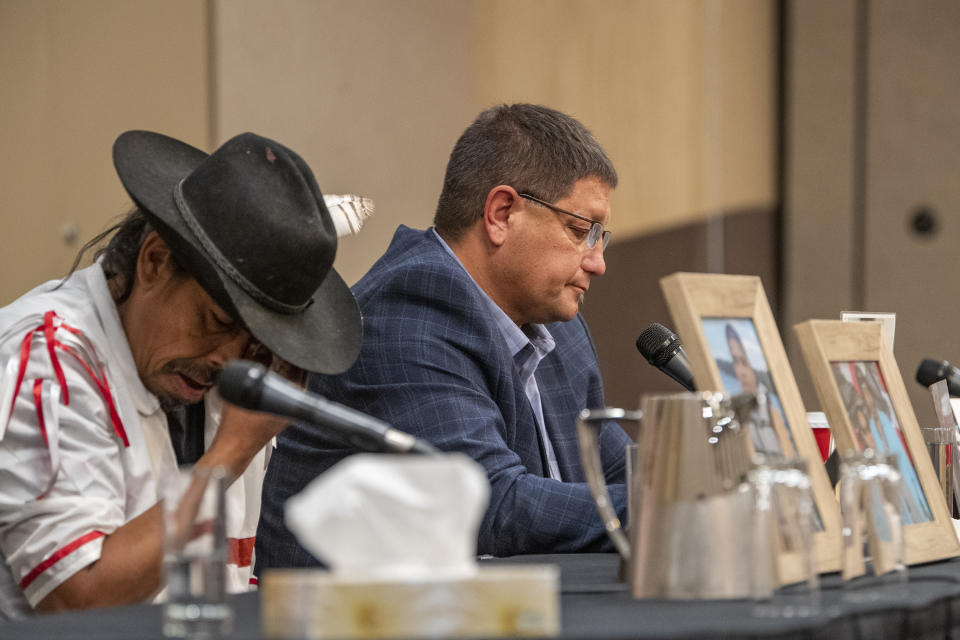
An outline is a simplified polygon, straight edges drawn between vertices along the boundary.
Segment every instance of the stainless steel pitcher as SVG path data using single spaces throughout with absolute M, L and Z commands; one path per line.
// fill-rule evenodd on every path
M 614 545 L 626 561 L 634 597 L 697 598 L 737 598 L 753 596 L 751 568 L 751 531 L 754 512 L 752 494 L 744 481 L 752 463 L 747 430 L 742 426 L 757 403 L 752 395 L 728 396 L 722 393 L 698 392 L 643 396 L 640 413 L 614 409 L 584 410 L 578 418 L 578 433 L 585 473 L 596 504 Z M 597 435 L 603 420 L 640 420 L 639 457 L 628 493 L 636 522 L 629 523 L 629 537 L 625 534 L 610 500 L 602 468 Z

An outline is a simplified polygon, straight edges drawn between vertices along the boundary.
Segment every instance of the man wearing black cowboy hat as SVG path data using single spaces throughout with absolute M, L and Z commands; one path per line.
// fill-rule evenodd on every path
M 306 370 L 337 374 L 351 365 L 360 347 L 360 315 L 350 291 L 332 267 L 336 249 L 335 229 L 310 169 L 298 155 L 278 143 L 250 133 L 234 137 L 211 155 L 160 134 L 133 130 L 120 136 L 114 146 L 114 164 L 137 208 L 120 224 L 93 266 L 76 272 L 64 281 L 44 284 L 0 310 L 0 553 L 0 620 L 20 617 L 32 611 L 83 608 L 142 601 L 161 587 L 162 528 L 158 486 L 185 459 L 203 467 L 224 466 L 232 482 L 227 498 L 234 506 L 227 523 L 231 552 L 230 579 L 235 589 L 247 583 L 266 455 L 265 446 L 284 426 L 283 420 L 223 405 L 211 391 L 225 362 L 242 356 L 270 360 L 276 370 L 296 379 Z

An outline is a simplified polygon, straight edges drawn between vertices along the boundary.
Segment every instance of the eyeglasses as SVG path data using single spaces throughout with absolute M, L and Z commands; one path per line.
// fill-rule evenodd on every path
M 590 227 L 585 238 L 585 243 L 588 248 L 594 248 L 598 242 L 601 242 L 601 250 L 605 250 L 608 244 L 610 235 L 610 231 L 604 229 L 603 224 L 581 215 L 565 210 L 545 201 L 539 199 L 527 193 L 519 193 L 519 197 L 529 200 L 547 208 L 557 213 L 561 213 L 584 221 L 590 223 Z

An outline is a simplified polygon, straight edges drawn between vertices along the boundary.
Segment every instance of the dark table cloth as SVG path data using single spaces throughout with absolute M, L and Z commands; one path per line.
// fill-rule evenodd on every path
M 625 585 L 617 582 L 618 557 L 610 554 L 578 554 L 572 555 L 527 556 L 486 562 L 558 563 L 561 570 L 561 593 L 562 638 L 624 639 L 629 638 L 696 638 L 859 639 L 914 638 L 921 639 L 960 638 L 960 559 L 910 568 L 908 587 L 900 592 L 882 588 L 877 601 L 852 603 L 845 600 L 839 575 L 822 576 L 822 608 L 820 615 L 807 618 L 753 618 L 749 601 L 694 601 L 632 600 Z M 0 625 L 0 638 L 52 638 L 86 640 L 161 638 L 161 606 L 142 605 L 37 617 L 24 622 Z M 231 597 L 236 617 L 232 639 L 261 639 L 259 596 L 254 592 Z

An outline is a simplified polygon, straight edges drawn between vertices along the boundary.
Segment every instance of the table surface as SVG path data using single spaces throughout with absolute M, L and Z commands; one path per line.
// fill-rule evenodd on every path
M 671 601 L 659 599 L 633 600 L 624 584 L 617 582 L 619 558 L 611 553 L 525 556 L 484 562 L 558 564 L 561 575 L 562 638 L 764 638 L 817 640 L 821 639 L 960 638 L 960 559 L 910 568 L 908 586 L 901 590 L 881 590 L 876 600 L 864 603 L 845 600 L 839 575 L 821 577 L 822 607 L 819 615 L 803 618 L 760 618 L 752 616 L 752 604 L 748 601 Z M 0 625 L 0 638 L 47 638 L 105 640 L 139 638 L 162 638 L 160 606 L 140 605 L 93 611 L 41 616 L 22 622 Z M 253 592 L 230 597 L 236 616 L 232 639 L 261 639 L 260 626 L 259 593 Z

